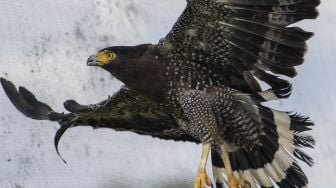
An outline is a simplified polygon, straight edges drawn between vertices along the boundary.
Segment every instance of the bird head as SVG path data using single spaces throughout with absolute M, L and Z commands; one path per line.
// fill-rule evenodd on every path
M 110 66 L 114 63 L 117 63 L 123 55 L 123 54 L 120 53 L 117 47 L 110 47 L 100 50 L 97 54 L 93 55 L 92 55 L 88 58 L 87 63 L 88 66 L 98 66 L 104 68 L 108 66 Z M 121 57 L 119 57 L 120 55 Z
M 121 65 L 126 63 L 131 59 L 136 59 L 140 57 L 145 53 L 148 48 L 149 44 L 142 44 L 144 45 L 132 46 L 114 46 L 105 48 L 101 50 L 96 54 L 89 57 L 87 61 L 87 65 L 90 66 L 96 66 L 101 67 L 108 70 L 114 67 L 121 66 Z
M 144 45 L 132 46 L 116 46 L 108 47 L 98 51 L 98 53 L 90 56 L 87 61 L 87 66 L 95 66 L 100 67 L 112 74 L 116 78 L 121 81 L 125 83 L 132 82 L 136 81 L 138 78 L 134 76 L 136 71 L 138 71 L 139 66 L 138 65 L 141 60 L 146 53 L 149 48 L 150 44 L 142 44 Z

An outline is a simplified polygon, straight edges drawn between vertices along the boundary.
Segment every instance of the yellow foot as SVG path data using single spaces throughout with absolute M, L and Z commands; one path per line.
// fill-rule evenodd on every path
M 209 186 L 212 186 L 212 183 L 210 179 L 206 173 L 205 170 L 199 170 L 197 174 L 196 179 L 194 184 L 194 188 L 206 188 L 207 184 Z
M 229 174 L 228 176 L 228 180 L 229 188 L 248 188 L 250 187 L 249 183 L 244 180 L 236 178 L 233 174 Z

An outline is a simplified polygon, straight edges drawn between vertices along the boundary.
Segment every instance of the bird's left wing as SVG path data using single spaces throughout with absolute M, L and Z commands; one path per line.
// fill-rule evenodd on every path
M 303 57 L 306 50 L 306 42 L 313 34 L 305 31 L 297 27 L 287 27 L 292 24 L 304 19 L 312 19 L 317 17 L 318 13 L 315 7 L 319 5 L 319 0 L 207 0 L 187 0 L 187 5 L 184 11 L 167 36 L 160 41 L 159 45 L 163 56 L 169 62 L 173 62 L 175 65 L 186 64 L 191 62 L 199 67 L 200 71 L 206 72 L 208 77 L 216 84 L 223 85 L 245 92 L 255 92 L 260 90 L 259 84 L 256 82 L 255 77 L 267 83 L 272 87 L 281 83 L 285 83 L 284 87 L 290 87 L 291 84 L 284 82 L 273 74 L 285 75 L 291 77 L 295 76 L 296 72 L 294 67 L 303 63 Z

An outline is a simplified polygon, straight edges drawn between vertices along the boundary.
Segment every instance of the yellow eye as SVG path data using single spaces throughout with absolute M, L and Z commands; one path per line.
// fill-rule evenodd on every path
M 111 52 L 108 52 L 107 55 L 108 59 L 111 60 L 115 59 L 116 58 L 116 54 Z

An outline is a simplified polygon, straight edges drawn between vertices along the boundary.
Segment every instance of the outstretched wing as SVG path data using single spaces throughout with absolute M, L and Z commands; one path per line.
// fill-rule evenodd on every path
M 272 87 L 280 83 L 285 83 L 288 88 L 290 84 L 282 80 L 270 73 L 294 77 L 296 72 L 294 67 L 303 63 L 303 57 L 307 48 L 305 41 L 309 39 L 313 34 L 305 31 L 297 27 L 287 27 L 292 24 L 304 19 L 312 19 L 317 17 L 318 13 L 316 9 L 320 2 L 319 0 L 207 0 L 187 0 L 187 6 L 175 25 L 170 32 L 159 44 L 163 55 L 167 60 L 176 64 L 190 62 L 199 64 L 199 68 L 208 73 L 208 77 L 216 84 L 223 85 L 245 92 L 253 92 L 260 91 L 260 87 L 255 78 L 264 81 Z
M 76 124 L 81 125 L 88 125 L 97 128 L 111 128 L 117 131 L 129 131 L 143 135 L 147 135 L 158 138 L 179 141 L 187 141 L 198 142 L 179 128 L 177 123 L 169 114 L 162 112 L 156 104 L 133 91 L 125 87 L 124 87 L 106 100 L 94 105 L 81 105 L 76 102 L 77 101 L 71 100 L 64 102 L 64 107 L 73 114 L 77 115 Z
M 37 100 L 31 92 L 25 88 L 20 86 L 18 91 L 14 84 L 7 80 L 1 78 L 1 84 L 10 100 L 18 110 L 28 117 L 37 120 L 44 120 L 57 121 L 61 126 L 55 136 L 55 146 L 58 153 L 58 144 L 62 136 L 68 128 L 78 126 L 91 126 L 94 128 L 110 128 L 119 131 L 129 131 L 143 135 L 147 135 L 158 138 L 163 139 L 179 141 L 184 141 L 199 142 L 184 132 L 178 129 L 178 125 L 176 121 L 166 113 L 159 111 L 158 107 L 153 103 L 137 94 L 133 91 L 126 88 L 121 89 L 110 98 L 97 104 L 91 105 L 81 105 L 73 100 L 66 101 L 64 104 L 65 108 L 71 113 L 57 113 L 50 107 L 44 103 Z

